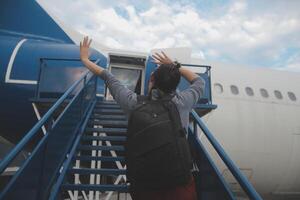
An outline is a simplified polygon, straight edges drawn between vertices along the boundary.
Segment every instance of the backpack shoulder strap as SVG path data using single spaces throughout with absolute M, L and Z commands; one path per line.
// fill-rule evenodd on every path
M 136 111 L 142 107 L 149 101 L 150 101 L 149 97 L 145 95 L 137 95 L 137 103 L 134 108 L 133 111 L 133 112 Z
M 142 95 L 137 95 L 137 103 L 134 107 L 132 111 L 129 116 L 128 122 L 128 126 L 130 124 L 132 124 L 132 117 L 135 112 L 136 112 L 145 105 L 145 102 L 148 101 L 149 97 L 148 99 L 148 96 Z
M 172 122 L 172 124 L 175 130 L 185 130 L 182 125 L 181 121 L 181 117 L 176 104 L 172 101 L 172 99 L 168 101 L 165 100 L 162 102 L 165 108 L 168 110 L 169 116 Z

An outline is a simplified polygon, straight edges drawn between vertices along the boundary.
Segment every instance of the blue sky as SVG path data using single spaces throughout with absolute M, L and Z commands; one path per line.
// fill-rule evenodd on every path
M 109 0 L 63 0 L 54 0 L 46 2 L 57 17 L 81 33 L 89 35 L 99 42 L 111 47 L 129 50 L 148 52 L 154 48 L 160 48 L 190 46 L 193 50 L 193 56 L 205 60 L 229 63 L 294 71 L 300 71 L 300 1 L 294 0 L 190 0 Z

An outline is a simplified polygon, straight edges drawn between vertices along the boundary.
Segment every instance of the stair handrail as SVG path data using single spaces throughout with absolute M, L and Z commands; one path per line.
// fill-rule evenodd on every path
M 222 160 L 228 168 L 245 192 L 249 197 L 252 200 L 262 200 L 261 196 L 259 195 L 253 186 L 249 181 L 242 173 L 234 162 L 230 158 L 227 154 L 223 148 L 215 138 L 208 128 L 207 127 L 203 122 L 200 117 L 196 112 L 195 110 L 192 110 L 191 114 L 193 118 L 195 123 L 199 126 L 207 138 L 210 143 L 216 151 Z M 196 134 L 195 131 L 194 129 L 194 133 Z M 195 125 L 194 128 L 195 130 Z
M 45 124 L 54 113 L 62 104 L 68 97 L 77 87 L 83 80 L 84 82 L 83 88 L 88 81 L 86 80 L 91 73 L 91 72 L 87 70 L 88 71 L 84 72 L 82 76 L 74 83 L 72 85 L 55 103 L 46 113 L 33 127 L 21 140 L 4 158 L 0 163 L 0 173 L 1 175 L 15 158 L 24 148 L 32 138 L 37 135 L 39 131 Z M 92 78 L 93 76 L 89 77 Z

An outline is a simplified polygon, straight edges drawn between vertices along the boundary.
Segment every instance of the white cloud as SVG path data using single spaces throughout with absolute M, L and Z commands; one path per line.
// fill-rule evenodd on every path
M 125 47 L 119 42 L 113 38 L 111 37 L 106 37 L 104 43 L 105 41 L 105 44 L 111 48 L 121 49 Z
M 200 59 L 205 60 L 205 57 L 203 51 L 197 51 L 199 52 L 194 52 L 192 53 L 192 57 Z
M 296 53 L 289 58 L 285 63 L 285 64 L 278 67 L 277 68 L 277 69 L 282 70 L 295 71 L 300 72 L 300 52 L 298 52 Z
M 185 4 L 175 1 L 170 5 L 165 1 L 151 0 L 147 2 L 147 8 L 141 11 L 127 0 L 110 1 L 90 0 L 81 1 L 77 0 L 67 0 L 63 1 L 53 0 L 47 3 L 60 19 L 69 24 L 75 29 L 86 34 L 90 35 L 99 42 L 111 47 L 148 52 L 152 49 L 160 47 L 191 46 L 195 56 L 203 59 L 216 60 L 227 60 L 231 62 L 255 65 L 264 65 L 270 67 L 278 67 L 279 63 L 288 69 L 298 68 L 299 64 L 299 53 L 297 58 L 290 57 L 294 54 L 282 56 L 282 53 L 288 48 L 300 49 L 300 13 L 297 11 L 300 6 L 300 1 L 271 1 L 234 1 L 226 6 L 216 9 L 221 13 L 210 12 L 205 12 L 205 9 L 200 10 L 193 4 Z M 114 9 L 116 6 L 121 7 L 127 15 L 124 17 Z

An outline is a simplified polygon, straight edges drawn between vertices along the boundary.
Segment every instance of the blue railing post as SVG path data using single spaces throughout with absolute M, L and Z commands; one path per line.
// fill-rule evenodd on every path
M 84 77 L 83 82 L 83 89 L 82 93 L 80 97 L 80 118 L 81 120 L 84 116 L 84 100 L 86 92 L 86 77 Z
M 51 130 L 53 126 L 54 121 L 53 117 L 50 117 L 47 122 L 46 125 L 47 123 L 46 127 L 47 125 L 46 133 L 50 131 L 51 131 Z

